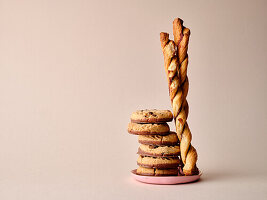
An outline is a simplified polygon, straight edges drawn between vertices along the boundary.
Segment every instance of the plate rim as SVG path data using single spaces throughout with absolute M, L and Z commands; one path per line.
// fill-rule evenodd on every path
M 183 184 L 195 182 L 199 180 L 203 173 L 202 174 L 202 170 L 198 175 L 186 176 L 151 176 L 139 175 L 135 173 L 134 172 L 138 169 L 133 169 L 135 170 L 131 170 L 131 174 L 134 179 L 139 182 L 144 183 L 151 184 L 164 185 L 168 185 Z M 172 181 L 169 183 L 157 183 L 156 180 L 167 180 Z M 180 179 L 185 179 L 187 176 L 189 179 L 194 178 L 194 180 L 182 182 L 178 182 L 182 180 Z M 152 181 L 145 181 L 147 180 L 151 179 L 150 180 Z M 156 182 L 153 182 L 154 181 Z
M 190 176 L 156 176 L 142 175 L 137 174 L 133 171 L 135 171 L 138 169 L 133 169 L 132 171 L 131 169 L 131 174 L 135 176 L 143 177 L 156 178 L 174 178 L 189 177 L 193 177 L 200 176 L 198 177 L 202 176 L 203 172 L 202 174 L 202 171 L 199 171 L 199 174 Z

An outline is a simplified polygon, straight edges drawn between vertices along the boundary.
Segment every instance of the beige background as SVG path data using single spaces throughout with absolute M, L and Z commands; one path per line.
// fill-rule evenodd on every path
M 1 0 L 0 6 L 0 199 L 109 199 L 239 199 L 267 199 L 266 129 L 267 125 L 267 77 L 267 22 L 266 1 L 99 1 L 23 1 Z M 126 129 L 132 111 L 143 108 L 171 109 L 163 66 L 163 57 L 160 46 L 159 33 L 164 30 L 172 34 L 172 22 L 175 17 L 181 17 L 192 32 L 189 49 L 189 71 L 190 88 L 188 97 L 190 112 L 188 121 L 193 135 L 193 143 L 199 154 L 198 166 L 204 172 L 201 181 L 191 184 L 171 186 L 160 186 L 141 184 L 131 179 L 129 171 L 136 167 L 137 137 L 127 134 Z

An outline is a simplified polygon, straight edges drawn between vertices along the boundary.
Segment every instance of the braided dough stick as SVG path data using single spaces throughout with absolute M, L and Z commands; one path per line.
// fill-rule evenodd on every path
M 186 98 L 188 92 L 189 84 L 187 75 L 188 57 L 187 53 L 190 30 L 182 26 L 183 22 L 181 19 L 174 19 L 173 25 L 174 41 L 169 40 L 169 33 L 161 33 L 160 36 L 161 45 L 164 57 L 164 63 L 165 71 L 167 76 L 169 88 L 169 93 L 172 105 L 174 118 L 175 118 L 176 131 L 180 141 L 181 157 L 184 164 L 183 171 L 185 175 L 192 175 L 198 173 L 196 165 L 197 157 L 197 153 L 195 149 L 191 144 L 192 137 L 191 132 L 186 122 L 188 115 L 189 109 L 188 104 Z

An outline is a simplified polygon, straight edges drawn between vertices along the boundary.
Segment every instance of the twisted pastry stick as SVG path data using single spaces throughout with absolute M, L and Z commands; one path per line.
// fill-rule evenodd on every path
M 186 97 L 188 93 L 189 83 L 187 75 L 188 57 L 187 52 L 190 33 L 189 29 L 183 26 L 183 21 L 178 18 L 174 20 L 173 25 L 174 41 L 169 40 L 169 33 L 161 33 L 160 36 L 161 45 L 164 57 L 164 66 L 168 81 L 169 89 L 169 93 L 172 105 L 174 118 L 175 118 L 176 131 L 180 142 L 181 157 L 184 164 L 183 171 L 184 175 L 192 175 L 198 173 L 198 170 L 196 166 L 197 157 L 197 153 L 195 149 L 191 144 L 192 137 L 191 132 L 186 121 L 188 116 L 189 109 Z

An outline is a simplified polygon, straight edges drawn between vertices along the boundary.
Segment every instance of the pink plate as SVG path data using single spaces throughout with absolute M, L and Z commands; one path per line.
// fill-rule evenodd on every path
M 133 178 L 137 180 L 138 181 L 145 183 L 154 184 L 177 184 L 193 182 L 199 180 L 202 174 L 200 171 L 199 175 L 187 176 L 151 176 L 147 176 L 137 175 L 136 173 L 136 169 L 131 171 L 132 173 Z

